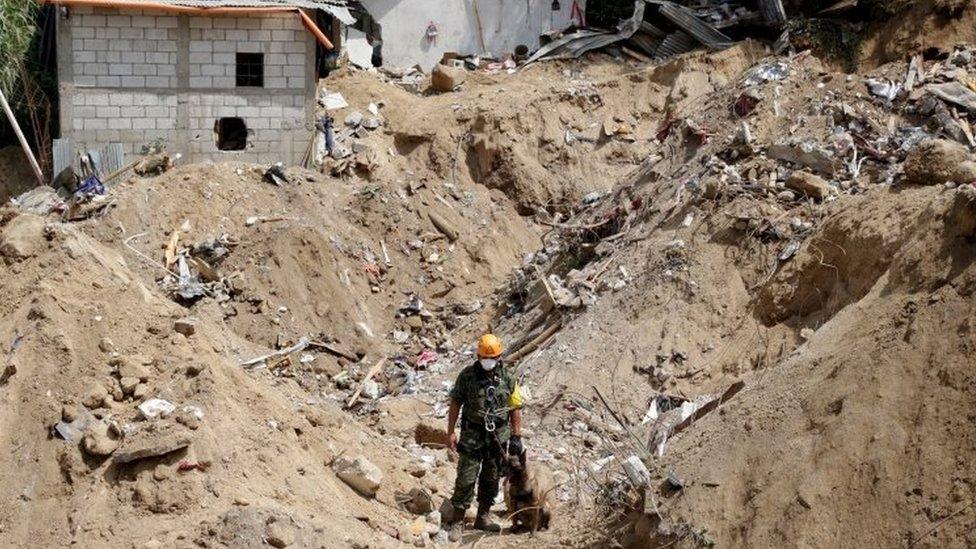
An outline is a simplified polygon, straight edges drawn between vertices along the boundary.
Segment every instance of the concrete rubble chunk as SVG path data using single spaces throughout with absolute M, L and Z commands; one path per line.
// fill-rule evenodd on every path
M 346 116 L 344 120 L 345 125 L 352 127 L 358 127 L 363 121 L 364 116 L 360 111 L 355 111 Z
M 438 64 L 433 69 L 431 75 L 431 85 L 434 90 L 438 92 L 450 92 L 465 82 L 467 75 L 466 70 L 461 68 L 449 67 L 442 64 Z
M 189 446 L 193 441 L 192 433 L 183 426 L 176 424 L 167 424 L 158 428 L 144 429 L 126 437 L 123 442 L 113 455 L 113 461 L 122 464 L 142 459 L 165 455 L 180 450 Z
M 785 184 L 787 188 L 799 192 L 816 199 L 821 200 L 829 196 L 831 187 L 827 181 L 817 175 L 803 171 L 794 171 L 787 180 Z
M 908 153 L 903 167 L 904 183 L 918 185 L 933 185 L 951 182 L 958 184 L 970 183 L 976 180 L 976 163 L 966 147 L 956 142 L 940 139 L 927 139 L 918 144 Z
M 362 495 L 368 497 L 373 497 L 379 489 L 383 479 L 383 475 L 379 468 L 361 455 L 354 458 L 347 456 L 340 456 L 333 464 L 333 470 L 340 479 Z

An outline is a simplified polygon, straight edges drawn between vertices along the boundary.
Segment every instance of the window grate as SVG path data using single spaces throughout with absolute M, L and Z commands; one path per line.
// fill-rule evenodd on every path
M 236 87 L 264 87 L 264 53 L 236 53 Z

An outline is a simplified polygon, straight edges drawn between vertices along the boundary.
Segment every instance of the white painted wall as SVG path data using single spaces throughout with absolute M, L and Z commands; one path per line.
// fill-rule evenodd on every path
M 456 52 L 462 54 L 477 54 L 483 52 L 473 3 L 477 2 L 486 48 L 495 56 L 501 57 L 512 52 L 517 45 L 524 44 L 533 52 L 539 45 L 539 36 L 553 29 L 562 30 L 570 25 L 573 0 L 559 0 L 560 10 L 552 11 L 552 0 L 361 0 L 362 4 L 381 26 L 383 45 L 382 50 L 384 66 L 408 67 L 418 63 L 425 69 L 429 69 L 439 62 L 444 52 Z M 433 44 L 427 44 L 426 29 L 432 21 L 440 32 Z M 585 0 L 576 0 L 581 10 L 585 13 Z

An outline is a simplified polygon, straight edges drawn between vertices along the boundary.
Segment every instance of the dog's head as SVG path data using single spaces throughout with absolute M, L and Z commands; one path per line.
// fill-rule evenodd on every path
M 507 454 L 505 458 L 506 464 L 508 471 L 508 476 L 513 479 L 519 479 L 525 476 L 526 468 L 526 453 L 523 452 L 517 455 Z

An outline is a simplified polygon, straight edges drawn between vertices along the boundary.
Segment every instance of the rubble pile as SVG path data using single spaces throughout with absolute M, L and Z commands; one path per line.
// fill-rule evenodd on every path
M 473 362 L 475 336 L 490 330 L 500 336 L 527 403 L 524 432 L 531 463 L 553 473 L 554 524 L 533 537 L 541 546 L 772 545 L 787 540 L 826 547 L 874 540 L 963 544 L 971 537 L 964 519 L 976 472 L 964 462 L 972 442 L 961 420 L 971 407 L 974 182 L 969 72 L 976 72 L 971 47 L 885 65 L 865 74 L 836 74 L 807 52 L 773 56 L 752 42 L 622 74 L 616 61 L 543 64 L 519 74 L 475 60 L 438 70 L 441 93 L 424 97 L 399 89 L 415 72 L 392 77 L 360 72 L 335 78 L 319 96 L 322 117 L 305 166 L 169 165 L 105 182 L 86 215 L 65 215 L 74 199 L 43 188 L 21 196 L 0 214 L 0 253 L 8 268 L 0 333 L 5 344 L 0 396 L 10 409 L 0 431 L 12 467 L 0 468 L 0 542 L 91 545 L 124 539 L 136 546 L 447 546 L 438 508 L 452 488 L 457 454 L 446 446 L 447 394 L 459 370 Z M 717 28 L 771 17 L 768 4 L 694 8 L 693 18 Z M 655 10 L 697 28 L 678 4 L 658 3 Z M 476 542 L 493 548 L 526 542 L 506 534 Z

